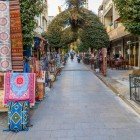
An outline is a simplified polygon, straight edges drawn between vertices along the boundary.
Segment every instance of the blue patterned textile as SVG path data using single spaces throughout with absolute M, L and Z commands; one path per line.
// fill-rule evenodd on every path
M 26 131 L 28 130 L 29 118 L 29 102 L 27 101 L 21 101 L 19 102 L 9 102 L 8 105 L 8 122 L 9 130 L 12 131 L 17 132 L 22 131 Z

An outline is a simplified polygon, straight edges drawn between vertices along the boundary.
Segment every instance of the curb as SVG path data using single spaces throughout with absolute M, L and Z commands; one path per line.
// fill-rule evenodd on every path
M 114 87 L 106 80 L 105 79 L 105 78 L 93 71 L 90 67 L 86 66 L 90 71 L 94 73 L 96 77 L 97 77 L 108 87 L 119 97 L 128 105 L 136 112 L 139 114 L 140 114 L 140 105 L 139 105 L 135 102 L 126 98 L 124 97 L 126 96 L 124 96 Z
M 136 104 L 134 101 L 126 99 L 125 96 L 121 95 L 121 93 L 117 91 L 117 89 L 112 86 L 112 85 L 99 75 L 98 76 L 95 72 L 94 74 L 108 87 L 119 97 L 128 105 L 132 107 L 139 115 L 140 113 L 140 107 L 137 105 Z

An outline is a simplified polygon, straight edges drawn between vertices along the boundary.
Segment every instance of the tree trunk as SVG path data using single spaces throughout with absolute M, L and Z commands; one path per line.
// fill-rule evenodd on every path
M 138 59 L 138 63 L 139 65 L 138 64 L 140 70 L 140 35 L 139 37 L 139 48 Z

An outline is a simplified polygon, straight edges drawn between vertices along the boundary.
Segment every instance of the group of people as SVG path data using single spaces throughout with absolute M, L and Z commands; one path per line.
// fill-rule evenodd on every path
M 70 56 L 71 60 L 73 60 L 75 55 L 76 55 L 77 59 L 77 61 L 79 64 L 82 58 L 82 55 L 79 53 L 76 54 L 75 52 L 71 50 L 70 52 Z
M 99 51 L 95 51 L 90 53 L 82 53 L 82 58 L 84 59 L 82 60 L 87 59 L 87 61 L 85 61 L 85 63 L 90 64 L 91 68 L 95 70 L 96 71 L 101 71 L 103 63 L 103 55 L 101 50 L 97 50 Z

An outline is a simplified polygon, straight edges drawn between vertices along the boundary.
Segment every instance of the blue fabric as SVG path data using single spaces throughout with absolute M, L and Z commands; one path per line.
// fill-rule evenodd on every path
M 28 130 L 29 118 L 29 101 L 22 101 L 18 102 L 9 102 L 8 107 L 8 122 L 9 130 L 12 131 L 17 132 L 22 131 L 26 131 Z
M 28 89 L 29 81 L 30 80 L 28 74 L 26 73 L 21 73 L 23 74 L 17 73 L 13 73 L 11 76 L 11 78 L 10 83 L 12 92 L 16 94 L 17 97 L 21 97 L 25 94 Z M 20 78 L 24 80 L 22 82 L 21 80 L 21 85 L 17 83 L 17 80 L 16 82 L 17 78 Z
M 46 70 L 48 69 L 48 65 L 49 63 L 47 57 L 41 57 L 40 64 L 41 62 L 41 70 L 47 71 Z
M 24 52 L 24 56 L 29 57 L 31 57 L 31 47 L 27 47 Z
M 41 39 L 38 37 L 34 37 L 34 48 L 37 49 L 39 47 Z
M 30 73 L 31 69 L 30 71 L 30 66 L 28 62 L 24 62 L 24 67 L 23 72 L 26 73 Z

